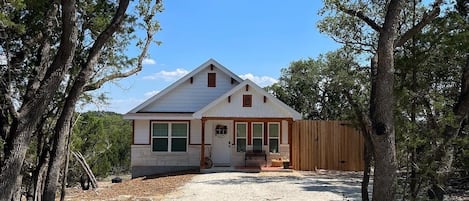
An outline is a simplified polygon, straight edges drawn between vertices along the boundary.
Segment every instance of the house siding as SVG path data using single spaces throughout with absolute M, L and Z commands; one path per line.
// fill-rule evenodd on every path
M 134 136 L 133 134 L 134 139 L 133 140 L 134 144 L 143 144 L 147 145 L 150 144 L 150 140 L 149 142 L 150 136 L 150 129 L 149 125 L 150 125 L 148 120 L 135 120 L 134 123 Z
M 191 120 L 191 125 L 190 142 L 188 142 L 192 145 L 200 145 L 201 143 L 201 139 L 202 121 L 197 119 L 193 119 L 195 120 Z M 205 125 L 205 144 L 211 144 L 212 142 L 211 130 L 212 124 L 211 125 L 208 121 Z
M 171 93 L 166 94 L 144 108 L 139 112 L 193 112 L 197 111 L 211 102 L 240 83 L 236 82 L 232 84 L 232 78 L 217 68 L 216 67 L 212 70 L 208 67 L 199 73 L 194 75 L 192 84 L 190 78 L 172 90 Z M 216 87 L 207 87 L 208 73 L 216 73 Z
M 284 111 L 278 107 L 268 98 L 266 98 L 266 102 L 264 102 L 264 96 L 261 94 L 251 89 L 247 92 L 244 87 L 231 95 L 230 100 L 222 101 L 209 110 L 202 115 L 205 117 L 236 117 L 259 118 L 291 118 L 286 111 Z M 252 95 L 252 107 L 243 107 L 243 95 Z

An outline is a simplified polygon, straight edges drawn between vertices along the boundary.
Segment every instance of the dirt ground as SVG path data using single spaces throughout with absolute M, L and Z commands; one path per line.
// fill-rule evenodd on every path
M 129 200 L 149 201 L 160 200 L 167 194 L 190 181 L 195 174 L 189 173 L 176 175 L 168 175 L 151 178 L 141 178 L 131 179 L 128 177 L 122 177 L 124 182 L 113 184 L 108 178 L 107 180 L 98 182 L 98 189 L 84 191 L 79 187 L 68 188 L 66 192 L 66 201 L 91 201 L 106 200 L 131 201 Z
M 80 187 L 76 187 L 67 189 L 66 201 L 99 201 L 104 200 L 127 201 L 185 200 L 189 201 L 226 200 L 318 200 L 360 200 L 361 172 L 321 171 L 314 172 L 304 171 L 295 171 L 286 173 L 272 172 L 250 173 L 222 173 L 202 174 L 189 172 L 176 175 L 167 175 L 150 178 L 142 178 L 132 179 L 128 176 L 120 176 L 124 182 L 115 184 L 111 183 L 111 178 L 98 182 L 99 188 L 95 190 L 82 191 Z M 462 193 L 465 195 L 452 196 L 445 200 L 468 200 L 467 193 Z M 249 194 L 251 199 L 246 199 L 246 194 Z M 370 192 L 372 189 L 372 184 L 370 184 Z

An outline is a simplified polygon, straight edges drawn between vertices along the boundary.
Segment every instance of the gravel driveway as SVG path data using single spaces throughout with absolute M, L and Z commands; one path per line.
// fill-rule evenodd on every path
M 166 196 L 164 200 L 185 200 L 189 201 L 226 200 L 240 200 L 244 201 L 253 200 L 317 200 L 361 200 L 360 189 L 361 177 L 361 173 L 324 171 L 318 172 L 299 172 L 298 171 L 285 173 L 273 172 L 249 173 L 232 172 L 230 173 L 214 173 L 197 175 L 188 183 Z

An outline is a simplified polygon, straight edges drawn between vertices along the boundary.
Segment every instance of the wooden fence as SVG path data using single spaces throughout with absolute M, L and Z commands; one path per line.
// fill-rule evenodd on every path
M 312 170 L 319 169 L 336 170 L 359 171 L 364 169 L 363 153 L 364 149 L 364 140 L 362 134 L 353 128 L 348 121 L 320 121 L 302 120 L 294 122 L 292 132 L 292 154 L 291 161 L 294 169 L 299 170 Z

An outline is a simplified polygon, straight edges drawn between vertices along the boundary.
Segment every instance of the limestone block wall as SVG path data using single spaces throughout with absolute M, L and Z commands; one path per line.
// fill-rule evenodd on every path
M 174 152 L 170 153 L 162 152 L 152 152 L 151 145 L 131 145 L 131 166 L 199 166 L 200 162 L 200 145 L 188 145 L 188 149 L 187 152 Z

